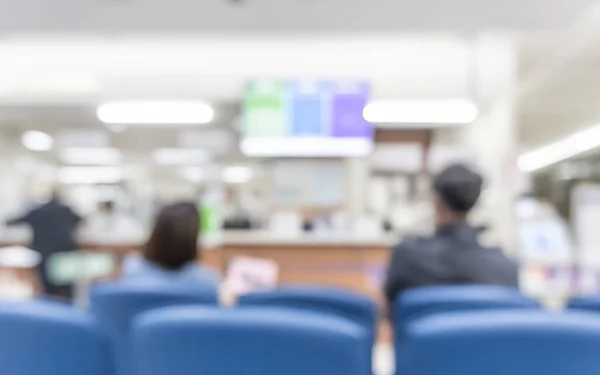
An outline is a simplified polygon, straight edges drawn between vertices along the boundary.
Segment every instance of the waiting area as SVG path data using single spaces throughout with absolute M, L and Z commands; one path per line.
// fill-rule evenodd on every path
M 0 375 L 600 375 L 600 0 L 0 0 Z
M 90 308 L 86 310 L 48 299 L 7 302 L 0 304 L 0 361 L 4 373 L 24 375 L 62 375 L 67 373 L 85 375 L 193 375 L 282 374 L 351 375 L 382 374 L 371 354 L 383 345 L 377 342 L 376 326 L 382 314 L 370 299 L 344 290 L 307 286 L 287 287 L 245 295 L 233 306 L 221 306 L 216 293 L 179 284 L 127 282 L 98 284 L 92 291 Z M 408 291 L 397 300 L 390 317 L 394 327 L 393 355 L 396 375 L 477 374 L 550 375 L 576 374 L 587 375 L 597 374 L 600 364 L 597 349 L 600 345 L 600 301 L 596 298 L 575 299 L 561 311 L 550 311 L 513 288 L 480 285 L 426 287 Z

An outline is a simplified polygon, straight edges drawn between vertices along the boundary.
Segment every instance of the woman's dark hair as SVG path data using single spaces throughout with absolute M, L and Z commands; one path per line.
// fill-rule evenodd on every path
M 160 266 L 170 270 L 177 270 L 189 263 L 194 261 L 198 258 L 197 247 L 197 242 L 199 233 L 200 221 L 198 210 L 195 204 L 186 202 L 182 202 L 165 206 L 158 214 L 152 233 L 144 249 L 143 254 L 146 259 Z

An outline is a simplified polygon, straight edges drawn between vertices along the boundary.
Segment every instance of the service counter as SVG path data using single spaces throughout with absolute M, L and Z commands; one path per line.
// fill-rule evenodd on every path
M 237 256 L 247 256 L 272 260 L 278 264 L 280 284 L 314 284 L 336 286 L 350 289 L 376 298 L 380 290 L 384 267 L 387 261 L 388 251 L 395 241 L 389 237 L 373 238 L 355 236 L 325 235 L 307 235 L 295 237 L 273 236 L 265 233 L 237 234 L 225 234 L 220 248 L 205 253 L 208 264 L 211 257 L 217 258 L 219 269 L 225 270 L 230 259 Z
M 229 232 L 222 235 L 216 246 L 211 247 L 200 245 L 204 250 L 202 254 L 204 264 L 219 271 L 222 275 L 226 274 L 229 261 L 235 257 L 242 256 L 265 259 L 276 262 L 279 268 L 279 284 L 311 284 L 346 288 L 368 296 L 382 306 L 381 286 L 387 261 L 389 249 L 399 239 L 392 237 L 368 237 L 352 235 L 317 235 L 277 236 L 264 232 Z M 118 264 L 128 253 L 139 251 L 145 238 L 116 238 L 107 233 L 79 238 L 81 251 L 107 252 L 115 256 Z M 8 231 L 0 232 L 0 246 L 25 245 L 30 235 L 24 231 Z M 390 327 L 383 319 L 379 328 L 379 340 L 386 343 L 391 341 Z M 20 271 L 22 277 L 30 280 L 35 277 L 30 273 Z
M 217 245 L 208 246 L 198 245 L 204 248 L 202 262 L 225 275 L 230 259 L 239 256 L 245 256 L 270 260 L 276 262 L 279 268 L 279 284 L 315 284 L 347 288 L 378 299 L 389 248 L 399 239 L 385 236 L 366 236 L 332 234 L 324 235 L 299 235 L 277 236 L 267 232 L 226 232 L 221 235 Z M 138 251 L 143 243 L 142 236 L 117 239 L 107 234 L 98 234 L 93 236 L 87 235 L 80 238 L 80 250 L 86 251 L 110 252 L 119 261 L 128 253 Z M 21 245 L 25 244 L 29 234 L 24 231 L 5 230 L 0 237 L 0 246 Z

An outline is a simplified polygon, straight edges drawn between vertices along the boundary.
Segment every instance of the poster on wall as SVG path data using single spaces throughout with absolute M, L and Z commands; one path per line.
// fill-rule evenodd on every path
M 375 147 L 370 159 L 372 170 L 387 172 L 393 172 L 411 174 L 417 174 L 424 170 L 424 151 L 423 146 L 419 143 L 404 143 L 402 144 L 377 144 Z
M 338 161 L 325 161 L 321 160 L 317 162 L 307 161 L 279 161 L 275 163 L 272 172 L 272 187 L 273 201 L 276 205 L 285 206 L 334 206 L 343 204 L 345 194 L 344 181 L 344 165 Z

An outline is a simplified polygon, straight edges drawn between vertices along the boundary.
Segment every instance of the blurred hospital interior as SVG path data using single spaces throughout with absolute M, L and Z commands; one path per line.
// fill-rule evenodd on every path
M 587 353 L 600 341 L 600 299 L 600 1 L 588 0 L 394 0 L 0 0 L 0 325 L 11 333 L 0 341 L 0 373 L 6 360 L 6 375 L 57 375 L 63 353 L 81 375 L 251 374 L 267 371 L 317 375 L 430 375 L 452 368 L 451 374 L 598 374 L 600 361 Z M 69 320 L 99 318 L 90 328 L 109 338 L 112 356 L 85 348 L 53 331 L 63 323 L 45 321 L 45 310 Z M 518 281 L 495 283 L 496 255 L 516 268 Z M 178 289 L 191 280 L 211 289 L 211 297 Z M 460 260 L 456 247 L 493 254 Z M 465 343 L 452 348 L 434 330 L 447 324 L 447 340 Z M 253 334 L 263 335 L 264 352 L 251 350 Z M 529 355 L 511 340 L 536 346 Z M 476 232 L 467 244 L 457 228 Z M 508 346 L 506 361 L 492 353 Z M 367 329 L 353 321 L 368 314 Z M 38 329 L 19 318 L 40 319 Z M 295 337 L 294 321 L 307 336 Z M 550 343 L 539 349 L 546 328 Z M 488 328 L 505 327 L 505 336 Z M 175 309 L 150 312 L 152 306 Z M 280 324 L 282 335 L 270 330 Z

